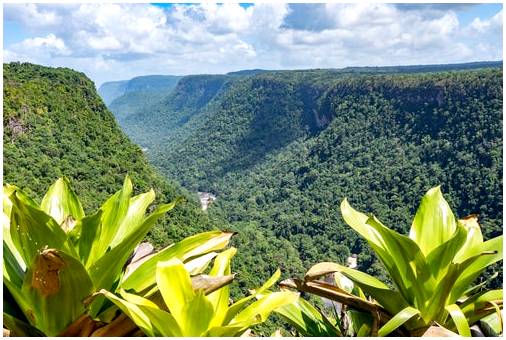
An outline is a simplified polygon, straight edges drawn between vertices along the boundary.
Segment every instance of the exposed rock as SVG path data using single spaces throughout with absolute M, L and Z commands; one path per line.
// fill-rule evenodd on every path
M 208 192 L 198 192 L 199 197 L 200 199 L 202 210 L 206 211 L 208 207 L 216 200 L 216 196 Z

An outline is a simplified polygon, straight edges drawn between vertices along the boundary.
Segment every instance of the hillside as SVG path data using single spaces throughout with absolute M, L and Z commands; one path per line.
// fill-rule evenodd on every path
M 112 102 L 126 94 L 135 94 L 142 92 L 146 95 L 154 93 L 167 93 L 175 86 L 181 77 L 168 75 L 151 75 L 149 76 L 142 76 L 133 78 L 129 80 L 109 82 L 104 83 L 99 87 L 98 92 L 106 104 L 106 105 L 110 105 Z
M 105 104 L 108 105 L 115 99 L 121 96 L 125 93 L 125 89 L 128 82 L 128 79 L 123 81 L 119 81 L 107 82 L 101 85 L 98 91 Z
M 172 91 L 161 91 L 127 93 L 113 102 L 109 107 L 114 114 L 122 128 L 134 142 L 148 148 L 150 152 L 157 149 L 159 143 L 167 144 L 183 137 L 174 137 L 182 134 L 187 135 L 193 127 L 193 123 L 201 124 L 201 117 L 212 103 L 214 98 L 230 84 L 236 78 L 231 76 L 217 75 L 199 75 L 183 77 Z
M 502 75 L 499 62 L 487 63 L 381 68 L 355 68 L 339 70 L 277 71 L 237 77 L 201 108 L 193 105 L 194 92 L 177 87 L 164 99 L 157 104 L 158 110 L 134 114 L 137 126 L 150 126 L 145 136 L 140 128 L 132 135 L 135 141 L 152 139 L 148 157 L 167 177 L 177 179 L 188 189 L 213 192 L 218 197 L 208 214 L 222 216 L 238 228 L 259 231 L 274 239 L 286 241 L 296 249 L 305 268 L 321 260 L 343 261 L 351 253 L 359 254 L 359 266 L 371 272 L 379 271 L 367 248 L 342 221 L 338 209 L 339 202 L 346 197 L 361 210 L 375 213 L 383 222 L 399 231 L 407 231 L 419 198 L 429 188 L 439 183 L 459 217 L 478 212 L 487 239 L 502 232 Z M 178 110 L 173 99 L 176 89 L 186 105 L 184 110 Z M 278 265 L 286 267 L 287 261 L 279 260 Z
M 115 120 L 98 95 L 93 84 L 84 74 L 62 68 L 51 68 L 25 63 L 4 64 L 4 105 L 3 109 L 4 139 L 4 181 L 24 188 L 39 199 L 56 178 L 64 175 L 69 177 L 88 212 L 94 210 L 112 193 L 119 189 L 126 174 L 130 174 L 137 192 L 146 191 L 153 187 L 157 194 L 157 202 L 166 202 L 180 195 L 187 195 L 188 202 L 178 207 L 152 233 L 151 240 L 159 246 L 202 230 L 216 228 L 217 223 L 201 212 L 196 198 L 177 185 L 161 177 L 146 160 L 140 148 L 131 142 L 118 126 Z

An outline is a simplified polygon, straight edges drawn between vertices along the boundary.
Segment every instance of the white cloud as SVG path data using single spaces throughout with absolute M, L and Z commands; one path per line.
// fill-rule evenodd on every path
M 480 18 L 476 18 L 471 22 L 470 27 L 473 30 L 480 33 L 484 33 L 488 31 L 495 30 L 502 30 L 503 14 L 502 16 L 503 12 L 502 10 L 499 12 L 491 18 L 490 19 L 482 20 Z
M 60 16 L 54 11 L 46 9 L 42 6 L 32 3 L 26 4 L 5 4 L 4 7 L 5 19 L 7 20 L 18 21 L 29 27 L 48 27 L 58 25 L 62 22 L 62 17 Z
M 502 11 L 487 19 L 476 19 L 466 26 L 461 25 L 456 12 L 460 6 L 403 6 L 388 4 L 358 4 L 291 5 L 280 3 L 259 3 L 245 8 L 236 4 L 173 5 L 169 10 L 147 4 L 113 4 L 41 5 L 37 4 L 21 5 L 17 4 L 5 5 L 5 18 L 19 23 L 32 32 L 33 36 L 21 42 L 6 47 L 4 54 L 5 60 L 26 60 L 51 65 L 74 67 L 85 72 L 99 82 L 116 79 L 123 79 L 144 74 L 178 74 L 217 73 L 249 68 L 328 68 L 361 65 L 382 65 L 459 62 L 502 58 Z
M 44 59 L 52 58 L 56 56 L 68 56 L 72 53 L 66 46 L 63 40 L 51 33 L 44 37 L 27 38 L 19 43 L 12 45 L 5 55 L 6 60 L 17 60 L 37 62 L 38 58 L 46 58 Z

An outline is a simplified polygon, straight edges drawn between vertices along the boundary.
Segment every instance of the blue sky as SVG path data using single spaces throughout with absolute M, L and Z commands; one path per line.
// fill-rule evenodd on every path
M 349 66 L 398 65 L 448 63 L 502 59 L 502 4 L 336 4 L 286 4 L 282 3 L 222 4 L 37 4 L 4 4 L 4 61 L 26 61 L 52 66 L 65 66 L 84 72 L 98 84 L 106 81 L 124 79 L 147 74 L 177 74 L 222 73 L 242 69 L 260 68 L 273 69 L 336 68 Z

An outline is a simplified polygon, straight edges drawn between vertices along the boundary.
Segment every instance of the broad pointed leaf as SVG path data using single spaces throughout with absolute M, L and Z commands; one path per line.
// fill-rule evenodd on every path
M 299 294 L 287 291 L 277 292 L 266 294 L 245 308 L 240 312 L 231 320 L 230 325 L 237 323 L 248 321 L 253 325 L 265 321 L 272 311 L 280 307 L 291 303 L 298 299 Z
M 471 263 L 459 276 L 451 295 L 450 301 L 456 301 L 470 286 L 488 266 L 502 260 L 503 258 L 503 235 L 494 238 L 474 247 L 467 253 L 467 256 L 472 253 L 471 257 L 466 257 L 466 259 L 471 258 L 477 259 Z M 484 252 L 488 252 L 488 254 L 478 256 Z M 465 262 L 465 260 L 460 259 L 460 261 Z
M 218 253 L 214 252 L 213 252 L 197 257 L 189 261 L 184 264 L 186 269 L 190 274 L 191 275 L 196 275 L 202 273 L 209 265 L 212 260 L 217 257 Z
M 104 255 L 111 246 L 112 241 L 113 241 L 122 222 L 128 211 L 132 189 L 132 184 L 129 176 L 126 175 L 122 189 L 117 192 L 113 195 L 102 205 L 100 209 L 102 212 L 102 227 L 98 239 L 93 244 L 88 261 L 88 267 L 96 263 L 98 259 Z
M 448 240 L 431 251 L 427 257 L 427 261 L 429 265 L 432 275 L 437 282 L 446 274 L 448 267 L 454 260 L 456 255 L 466 242 L 467 235 L 467 231 L 462 225 L 457 225 L 456 230 L 453 236 Z
M 167 307 L 183 330 L 186 321 L 183 312 L 184 306 L 194 299 L 195 295 L 189 274 L 184 267 L 183 263 L 177 259 L 173 259 L 168 261 L 158 263 L 156 273 L 156 279 L 159 290 Z
M 482 292 L 470 297 L 463 302 L 460 306 L 461 309 L 470 323 L 472 324 L 484 317 L 491 314 L 495 312 L 492 303 L 502 303 L 503 299 L 503 291 L 504 290 L 500 289 Z
M 175 202 L 163 205 L 162 205 L 156 209 L 153 213 L 146 217 L 142 223 L 138 225 L 136 230 L 132 231 L 123 241 L 103 256 L 92 265 L 90 269 L 90 275 L 97 289 L 111 289 L 112 285 L 118 280 L 124 266 L 129 257 L 133 252 L 136 246 L 139 244 L 159 218 L 174 207 Z
M 28 203 L 18 192 L 14 192 L 10 197 L 12 204 L 10 233 L 13 243 L 23 259 L 24 263 L 31 263 L 36 255 L 45 248 L 53 248 L 63 250 L 74 256 L 75 250 L 66 244 L 67 237 L 65 233 L 51 216 L 48 215 L 41 210 Z
M 136 229 L 137 226 L 143 221 L 146 211 L 150 204 L 154 201 L 155 197 L 155 193 L 152 188 L 149 192 L 141 194 L 131 198 L 129 204 L 128 210 L 125 216 L 119 226 L 113 239 L 111 243 L 111 247 L 115 247 L 117 245 L 125 238 Z
M 166 261 L 172 258 L 177 258 L 183 261 L 189 258 L 189 253 L 193 257 L 200 255 L 206 254 L 213 251 L 220 250 L 227 246 L 230 239 L 233 233 L 217 231 L 211 231 L 198 234 L 187 238 L 175 244 L 170 245 L 159 252 L 146 261 L 133 272 L 124 278 L 120 286 L 127 290 L 134 290 L 137 292 L 141 292 L 155 284 L 155 279 L 151 273 L 155 272 L 157 263 L 161 261 Z M 195 251 L 199 248 L 199 252 Z
M 31 303 L 31 310 L 25 312 L 31 324 L 35 326 L 49 336 L 54 336 L 58 334 L 85 312 L 83 300 L 93 293 L 93 285 L 89 276 L 82 264 L 77 260 L 61 251 L 54 249 L 46 249 L 36 256 L 25 277 L 22 289 L 23 293 Z
M 455 231 L 457 223 L 452 211 L 450 207 L 444 198 L 441 191 L 440 186 L 429 190 L 423 197 L 414 219 L 412 226 L 410 230 L 409 237 L 417 243 L 424 255 L 428 255 L 431 251 L 450 239 L 453 235 Z
M 184 320 L 181 325 L 183 336 L 191 336 L 196 337 L 206 335 L 207 331 L 209 328 L 214 312 L 213 306 L 204 294 L 203 290 L 199 290 L 195 295 L 192 300 L 187 302 L 183 307 L 181 311 L 181 319 Z
M 69 234 L 69 238 L 76 247 L 81 260 L 85 265 L 85 267 L 89 269 L 92 264 L 90 260 L 90 253 L 93 248 L 94 243 L 99 242 L 99 238 L 102 228 L 102 211 L 98 210 L 94 215 L 87 216 L 80 220 L 74 230 Z
M 57 180 L 48 190 L 41 202 L 41 209 L 49 215 L 53 217 L 58 224 L 62 225 L 65 220 L 70 216 L 75 220 L 79 220 L 83 218 L 85 214 L 82 206 L 76 194 L 72 189 L 67 177 L 62 177 Z
M 104 289 L 99 292 L 104 295 L 127 315 L 147 336 L 182 336 L 181 330 L 172 315 L 160 309 L 146 303 L 137 304 L 120 298 Z M 140 302 L 137 298 L 135 302 Z
M 219 326 L 223 324 L 228 309 L 229 299 L 230 294 L 228 285 L 224 287 L 210 294 L 209 294 L 208 298 L 212 305 L 214 310 L 214 317 L 212 321 L 210 327 Z M 236 248 L 231 248 L 218 255 L 214 262 L 213 268 L 211 270 L 209 274 L 215 277 L 220 276 L 231 275 L 231 270 L 230 265 L 231 259 L 236 253 Z

